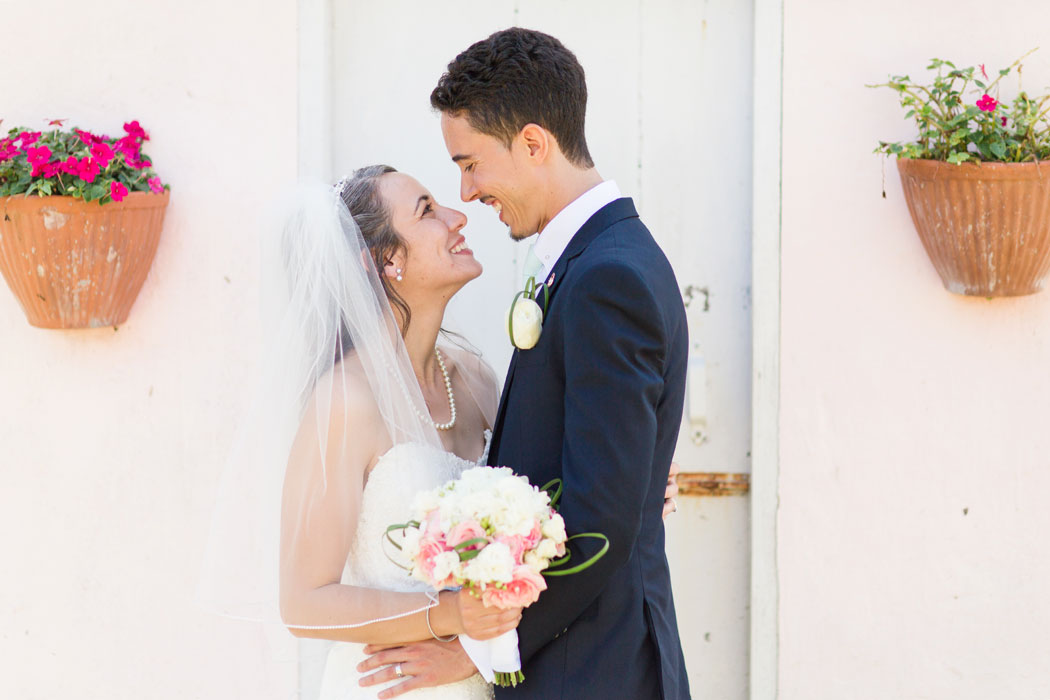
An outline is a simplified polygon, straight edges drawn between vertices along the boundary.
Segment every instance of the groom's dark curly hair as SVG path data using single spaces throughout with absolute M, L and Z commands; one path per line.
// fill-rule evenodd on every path
M 553 134 L 561 150 L 569 161 L 580 167 L 593 167 L 584 132 L 587 92 L 584 70 L 574 55 L 556 38 L 538 31 L 514 27 L 493 34 L 462 52 L 449 64 L 430 97 L 432 107 L 453 116 L 465 116 L 475 130 L 499 139 L 507 148 L 525 125 L 535 123 Z

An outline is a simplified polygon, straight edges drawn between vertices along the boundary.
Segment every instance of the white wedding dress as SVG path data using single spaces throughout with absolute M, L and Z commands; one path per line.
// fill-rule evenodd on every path
M 384 590 L 409 592 L 427 590 L 426 585 L 414 579 L 388 559 L 381 544 L 388 525 L 409 521 L 412 498 L 415 492 L 435 488 L 460 475 L 464 470 L 485 463 L 492 432 L 486 431 L 484 453 L 476 464 L 420 442 L 398 444 L 382 455 L 370 473 L 362 495 L 361 513 L 356 534 L 342 578 L 342 583 Z M 335 642 L 328 654 L 321 686 L 320 700 L 371 700 L 377 698 L 380 691 L 395 684 L 362 687 L 357 683 L 362 676 L 355 668 L 365 657 L 362 644 Z M 411 691 L 401 697 L 418 700 L 487 700 L 493 697 L 492 687 L 477 674 L 465 680 L 448 685 Z

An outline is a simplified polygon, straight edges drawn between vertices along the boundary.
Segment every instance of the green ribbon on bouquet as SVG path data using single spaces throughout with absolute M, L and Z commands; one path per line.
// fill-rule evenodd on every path
M 584 562 L 568 569 L 553 571 L 549 569 L 542 572 L 543 576 L 565 576 L 581 572 L 593 565 L 607 553 L 610 545 L 608 538 L 602 533 L 580 533 L 567 538 L 567 542 L 579 538 L 604 539 L 604 544 L 598 552 Z M 551 507 L 557 510 L 557 505 L 563 491 L 563 480 L 556 477 L 539 489 L 548 493 Z M 567 551 L 566 556 L 550 561 L 550 567 L 557 567 L 568 563 L 571 557 L 571 552 Z
M 600 550 L 591 557 L 582 563 L 567 569 L 562 569 L 555 571 L 548 569 L 541 573 L 545 576 L 565 576 L 581 572 L 590 567 L 603 557 L 607 552 L 610 546 L 608 538 L 604 534 L 598 533 L 581 533 L 568 537 L 567 542 L 579 538 L 583 538 L 602 539 L 604 543 Z M 556 567 L 567 563 L 571 557 L 571 551 L 567 551 L 566 555 L 556 560 L 551 561 L 551 567 Z

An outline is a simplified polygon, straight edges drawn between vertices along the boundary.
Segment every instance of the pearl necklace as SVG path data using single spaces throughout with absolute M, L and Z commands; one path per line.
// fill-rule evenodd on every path
M 413 408 L 421 420 L 431 425 L 441 431 L 447 431 L 453 428 L 456 422 L 457 414 L 455 400 L 451 381 L 445 364 L 441 354 L 435 345 L 435 354 L 444 382 L 449 401 L 450 415 L 450 420 L 446 423 L 437 424 L 429 414 L 425 415 L 413 404 Z M 406 387 L 406 397 L 408 394 Z

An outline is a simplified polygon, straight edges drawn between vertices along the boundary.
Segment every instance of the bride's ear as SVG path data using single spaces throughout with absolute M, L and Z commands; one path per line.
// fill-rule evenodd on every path
M 399 252 L 390 256 L 386 262 L 381 273 L 385 277 L 391 282 L 395 281 L 399 282 L 403 280 L 404 276 L 405 260 L 403 253 Z

